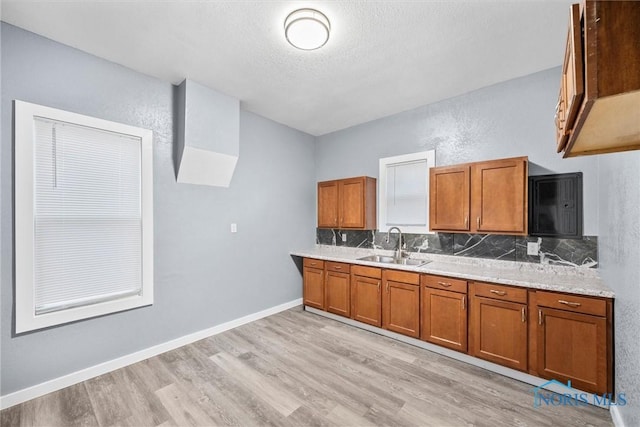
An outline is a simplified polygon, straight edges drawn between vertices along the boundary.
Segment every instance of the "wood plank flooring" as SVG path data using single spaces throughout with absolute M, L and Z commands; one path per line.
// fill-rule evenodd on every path
M 609 412 L 595 407 L 533 407 L 532 386 L 433 353 L 303 311 L 298 307 L 174 350 L 144 361 L 4 410 L 0 415 L 1 426 L 336 426 L 613 426 Z

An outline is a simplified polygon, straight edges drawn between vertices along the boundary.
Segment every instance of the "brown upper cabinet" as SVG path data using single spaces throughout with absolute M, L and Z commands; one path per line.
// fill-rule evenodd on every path
M 564 157 L 568 157 L 640 149 L 640 1 L 594 1 L 588 0 L 579 5 L 575 4 L 571 7 L 567 42 L 558 101 L 556 108 L 557 152 L 564 151 Z
M 580 16 L 579 5 L 575 3 L 570 10 L 569 28 L 562 71 L 561 86 L 555 115 L 557 134 L 557 152 L 562 151 L 566 145 L 584 94 L 584 78 L 582 49 Z
M 430 168 L 430 212 L 429 214 L 431 230 L 446 230 L 469 231 L 470 199 L 470 165 L 464 165 Z
M 376 179 L 369 177 L 356 177 L 347 179 L 319 182 L 317 190 L 318 200 L 318 228 L 359 229 L 376 229 Z
M 527 191 L 528 157 L 518 157 L 451 166 L 430 168 L 430 230 L 437 231 L 481 233 L 494 233 L 520 235 L 526 235 L 528 230 Z

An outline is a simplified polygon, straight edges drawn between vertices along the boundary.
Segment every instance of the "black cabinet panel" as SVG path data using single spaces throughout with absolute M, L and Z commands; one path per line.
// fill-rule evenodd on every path
M 533 176 L 529 177 L 529 236 L 546 236 L 572 238 L 582 238 L 583 209 L 582 198 L 582 172 L 575 173 Z

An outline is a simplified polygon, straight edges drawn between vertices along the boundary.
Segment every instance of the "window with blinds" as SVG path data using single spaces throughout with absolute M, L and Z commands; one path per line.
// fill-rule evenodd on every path
M 16 330 L 20 332 L 136 307 L 152 304 L 152 204 L 151 131 L 16 101 L 16 200 L 16 225 L 17 303 Z
M 390 226 L 420 226 L 425 227 L 427 218 L 424 214 L 428 209 L 428 182 L 424 178 L 428 173 L 428 167 L 426 159 L 409 162 L 395 163 L 387 165 L 387 184 L 386 188 L 387 218 L 386 223 Z
M 379 231 L 388 231 L 389 227 L 397 226 L 401 228 L 403 232 L 412 233 L 428 233 L 429 195 L 429 168 L 435 166 L 435 151 L 429 151 L 384 158 L 379 160 L 379 197 L 378 201 L 379 221 Z

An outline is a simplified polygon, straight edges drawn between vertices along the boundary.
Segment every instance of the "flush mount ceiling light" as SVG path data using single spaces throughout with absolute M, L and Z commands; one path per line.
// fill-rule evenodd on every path
M 296 10 L 289 14 L 285 21 L 285 35 L 288 42 L 296 48 L 304 50 L 313 50 L 322 47 L 328 40 L 330 32 L 330 24 L 328 18 L 322 13 L 314 9 L 305 8 Z

